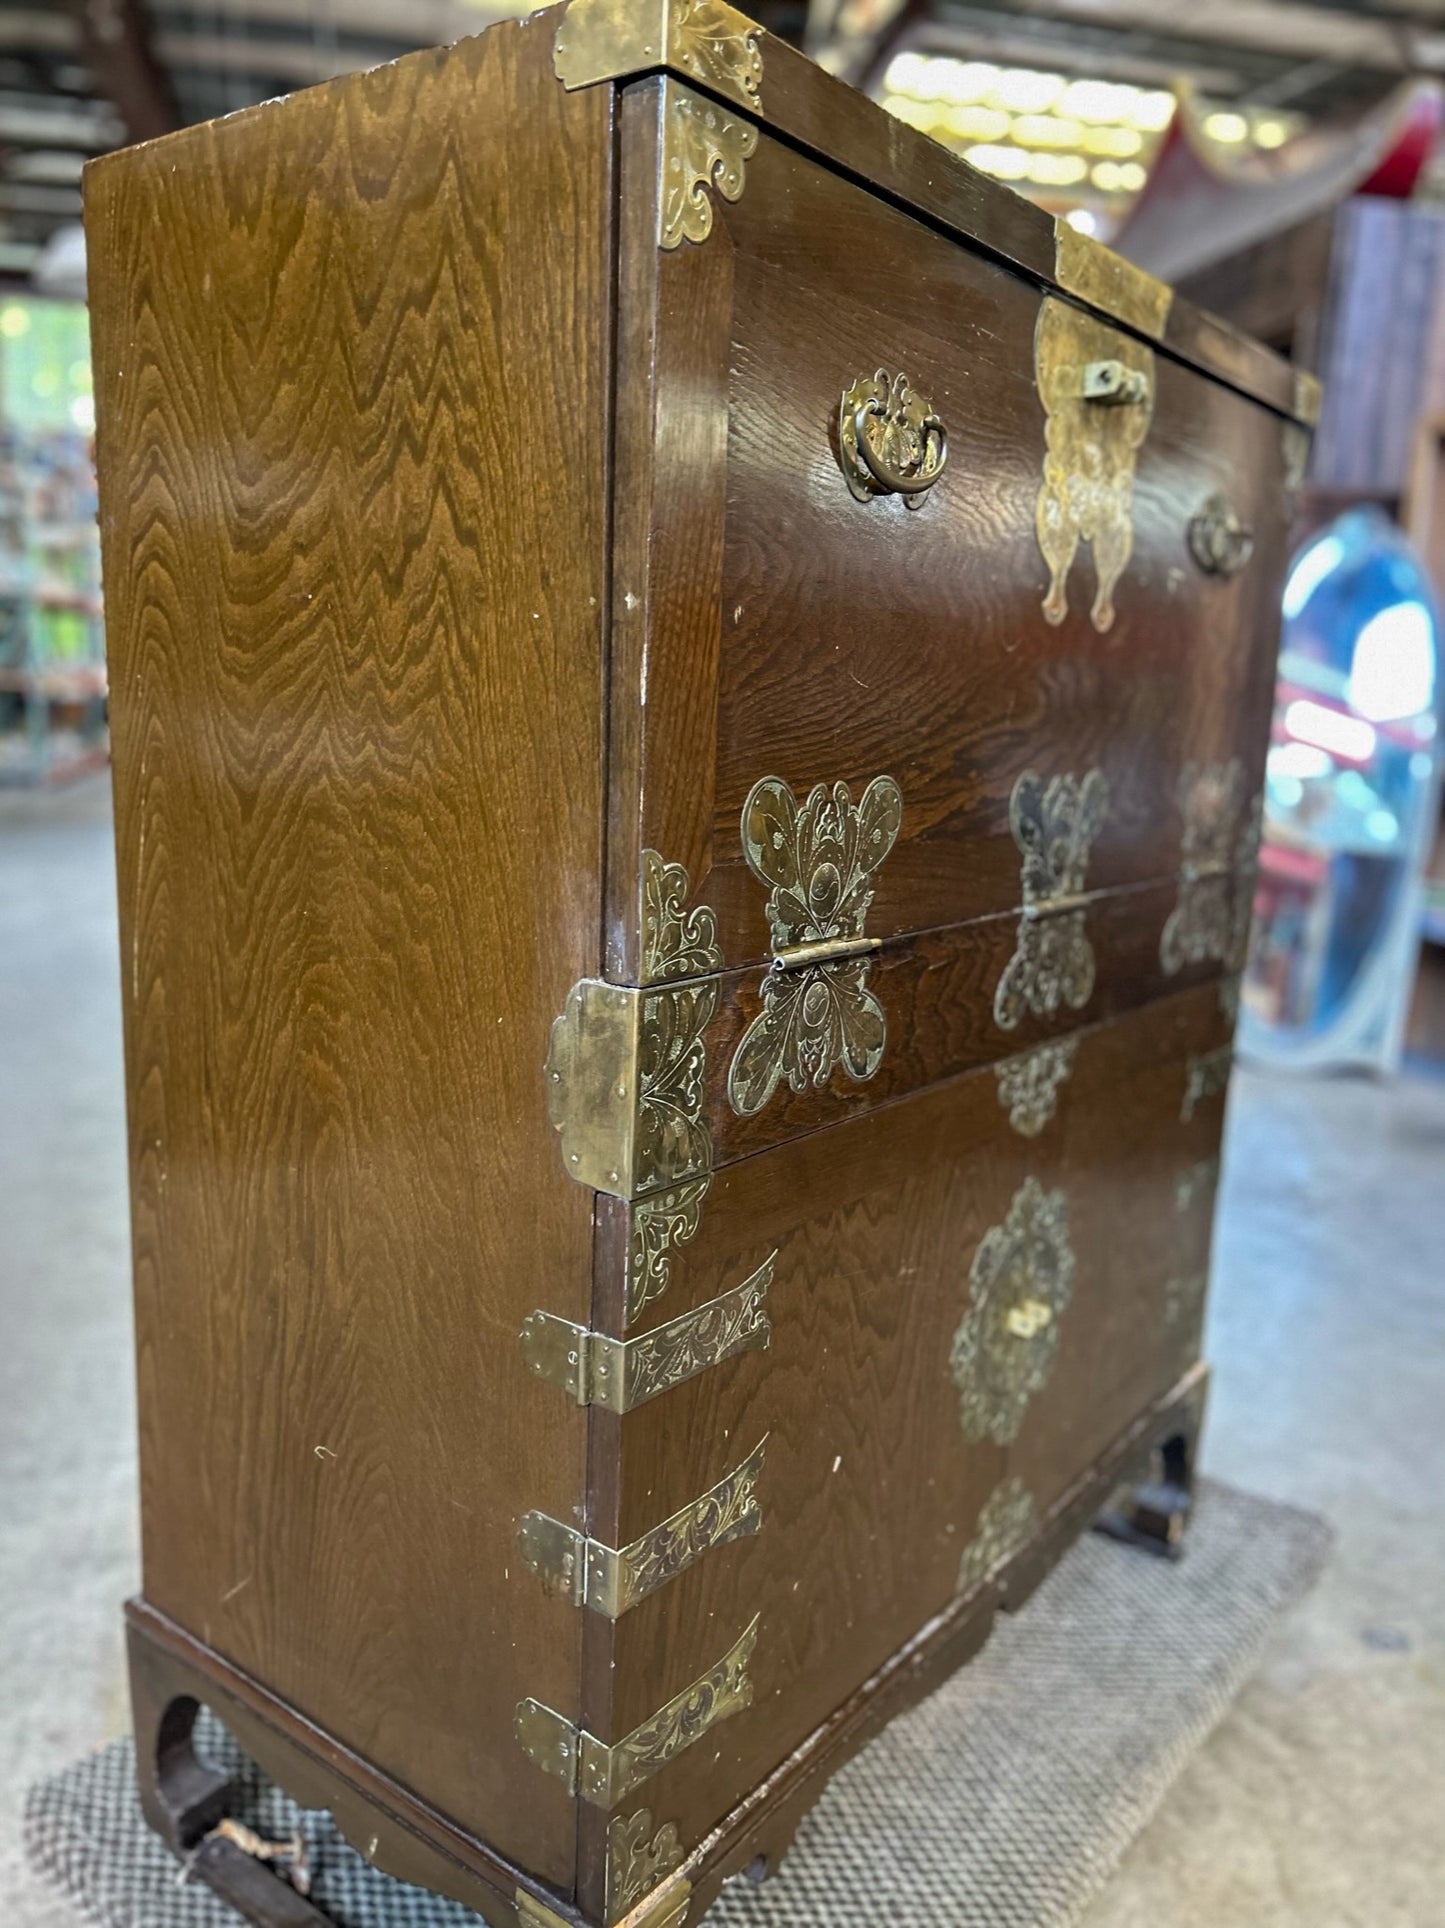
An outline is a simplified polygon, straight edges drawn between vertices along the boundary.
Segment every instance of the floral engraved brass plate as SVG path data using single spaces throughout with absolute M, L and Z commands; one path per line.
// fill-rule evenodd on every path
M 775 1252 L 738 1286 L 644 1334 L 625 1341 L 585 1328 L 540 1309 L 527 1316 L 519 1336 L 526 1362 L 537 1375 L 582 1405 L 595 1405 L 623 1414 L 703 1371 L 745 1351 L 767 1349 L 772 1333 L 764 1302 L 773 1279 Z
M 747 108 L 760 111 L 763 59 L 759 43 L 764 31 L 723 0 L 570 0 L 554 43 L 554 69 L 566 88 L 571 89 L 669 64 Z
M 971 1301 L 954 1337 L 950 1364 L 959 1399 L 960 1420 L 965 1441 L 972 1443 L 987 1438 L 1002 1446 L 1016 1439 L 1029 1399 L 1047 1382 L 1059 1346 L 1059 1321 L 1071 1298 L 1075 1259 L 1069 1240 L 1066 1200 L 1061 1190 L 1046 1191 L 1030 1176 L 1014 1196 L 1004 1223 L 988 1230 L 980 1244 L 970 1271 Z
M 653 1815 L 644 1807 L 629 1818 L 615 1816 L 608 1826 L 606 1910 L 607 1921 L 614 1924 L 681 1862 L 684 1856 L 675 1823 L 665 1823 L 653 1831 Z
M 1247 943 L 1259 842 L 1259 801 L 1246 812 L 1243 770 L 1238 758 L 1215 764 L 1187 764 L 1181 773 L 1178 794 L 1184 826 L 1178 900 L 1165 923 L 1159 949 L 1161 966 L 1168 975 L 1212 961 L 1241 967 Z
M 751 1705 L 754 1690 L 748 1670 L 760 1623 L 756 1615 L 727 1655 L 618 1743 L 607 1744 L 531 1698 L 519 1703 L 514 1728 L 520 1745 L 534 1763 L 594 1805 L 609 1809 L 726 1718 Z
M 561 1137 L 564 1161 L 571 1175 L 595 1189 L 625 1197 L 709 1171 L 712 1163 L 711 1136 L 702 1118 L 706 1058 L 704 1034 L 717 1009 L 719 990 L 716 977 L 639 990 L 586 979 L 573 986 L 562 1014 L 554 1023 L 544 1072 L 549 1118 Z
M 1081 1009 L 1092 995 L 1095 976 L 1094 954 L 1085 927 L 1086 911 L 1080 904 L 1091 845 L 1104 821 L 1108 805 L 1108 784 L 1101 771 L 1093 770 L 1081 780 L 1071 775 L 1056 776 L 1046 785 L 1034 771 L 1024 771 L 1015 784 L 1010 803 L 1010 827 L 1023 858 L 1021 874 L 1023 909 L 1016 949 L 1000 979 L 994 999 L 995 1020 L 1003 1030 L 1014 1030 L 1026 1013 L 1050 1018 L 1063 1006 Z
M 702 243 L 711 232 L 715 213 L 709 187 L 729 203 L 740 199 L 745 183 L 745 163 L 757 149 L 758 131 L 752 124 L 668 79 L 663 88 L 658 230 L 659 247 L 671 251 L 686 241 Z
M 573 986 L 562 1014 L 553 1024 L 545 1072 L 549 1117 L 561 1136 L 564 1160 L 571 1175 L 596 1189 L 627 1198 L 658 1185 L 677 1185 L 712 1168 L 712 1143 L 702 1115 L 706 1061 L 704 1034 L 718 1007 L 719 987 L 714 975 L 722 965 L 713 912 L 706 906 L 686 907 L 690 883 L 685 869 L 645 849 L 639 883 L 640 989 L 586 978 Z M 659 1291 L 666 1280 L 666 1260 L 659 1255 L 652 1271 Z
M 519 1545 L 524 1562 L 540 1577 L 548 1591 L 614 1621 L 717 1547 L 758 1532 L 763 1522 L 756 1489 L 763 1470 L 766 1436 L 746 1460 L 697 1498 L 624 1548 L 615 1548 L 541 1512 L 528 1512 L 519 1523 Z
M 685 866 L 666 862 L 655 850 L 642 851 L 639 907 L 641 983 L 649 985 L 717 972 L 723 965 L 713 910 L 705 905 L 686 908 L 691 886 Z
M 1062 623 L 1068 609 L 1067 580 L 1081 543 L 1091 544 L 1097 584 L 1090 617 L 1099 632 L 1107 631 L 1114 621 L 1114 592 L 1133 550 L 1133 492 L 1136 457 L 1151 420 L 1155 357 L 1149 348 L 1057 299 L 1047 297 L 1040 307 L 1035 340 L 1036 382 L 1047 420 L 1043 478 L 1036 505 L 1036 538 L 1052 579 L 1042 608 L 1049 623 Z M 1085 375 L 1101 363 L 1119 368 L 1119 380 L 1091 392 Z
M 974 1536 L 965 1549 L 960 1562 L 956 1590 L 959 1596 L 970 1593 L 1025 1545 L 1037 1529 L 1039 1518 L 1036 1503 L 1019 1478 L 1013 1477 L 1001 1483 L 990 1496 L 979 1514 Z
M 873 895 L 872 878 L 895 844 L 902 818 L 902 793 L 891 777 L 873 778 L 855 806 L 847 784 L 816 785 L 800 807 L 788 785 L 776 778 L 762 779 L 750 792 L 742 812 L 742 846 L 750 870 L 771 891 L 766 909 L 775 955 L 761 988 L 762 1008 L 739 1043 L 728 1074 L 728 1097 L 736 1114 L 749 1117 L 765 1106 L 783 1079 L 794 1092 L 824 1087 L 836 1066 L 860 1082 L 875 1075 L 887 1037 L 884 1011 L 868 985 L 870 941 L 862 933 Z
M 912 387 L 906 375 L 879 369 L 874 375 L 858 377 L 843 394 L 839 418 L 839 448 L 841 467 L 849 489 L 857 501 L 869 502 L 879 495 L 901 494 L 908 508 L 918 510 L 945 468 L 948 452 L 946 429 L 933 409 Z
M 632 1205 L 624 1290 L 625 1324 L 633 1324 L 645 1306 L 662 1296 L 669 1282 L 673 1246 L 691 1241 L 698 1228 L 702 1204 L 711 1185 L 709 1176 L 638 1199 Z
M 1059 1089 L 1070 1075 L 1077 1049 L 1077 1039 L 1066 1039 L 1044 1045 L 1031 1052 L 1001 1062 L 995 1068 L 1000 1103 L 1008 1112 L 1010 1125 L 1023 1136 L 1030 1138 L 1037 1137 L 1055 1114 Z

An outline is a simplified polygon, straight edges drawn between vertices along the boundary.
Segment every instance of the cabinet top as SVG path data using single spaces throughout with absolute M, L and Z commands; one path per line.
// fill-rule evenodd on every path
M 1171 287 L 982 172 L 759 27 L 725 0 L 569 0 L 555 12 L 554 64 L 559 80 L 570 90 L 665 71 L 726 103 L 944 231 L 1008 263 L 1024 275 L 1071 298 L 1278 412 L 1313 427 L 1319 413 L 1318 380 L 1253 339 L 1174 294 Z

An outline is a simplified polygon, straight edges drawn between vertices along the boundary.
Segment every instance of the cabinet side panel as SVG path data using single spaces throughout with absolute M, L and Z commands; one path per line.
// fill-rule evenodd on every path
M 612 90 L 565 94 L 550 71 L 553 22 L 543 17 L 100 162 L 88 176 L 105 575 L 112 684 L 142 1438 L 145 1594 L 151 1603 L 503 1855 L 568 1892 L 575 1854 L 570 1798 L 516 1752 L 512 1712 L 528 1693 L 576 1716 L 578 1616 L 518 1573 L 514 1522 L 530 1506 L 569 1518 L 585 1493 L 585 1417 L 524 1369 L 517 1330 L 534 1306 L 586 1322 L 593 1197 L 566 1177 L 542 1103 L 547 1030 L 572 981 L 598 967 Z

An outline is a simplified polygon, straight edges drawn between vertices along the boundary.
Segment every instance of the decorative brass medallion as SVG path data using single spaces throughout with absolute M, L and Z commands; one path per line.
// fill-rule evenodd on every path
M 578 1405 L 594 1405 L 623 1414 L 741 1352 L 768 1348 L 772 1332 L 764 1304 L 773 1276 L 775 1252 L 744 1283 L 640 1336 L 625 1341 L 587 1329 L 545 1311 L 533 1311 L 524 1322 L 519 1335 L 525 1361 L 536 1375 L 569 1395 Z
M 698 1229 L 702 1204 L 711 1186 L 711 1177 L 703 1177 L 658 1193 L 650 1194 L 632 1203 L 624 1289 L 625 1327 L 633 1324 L 645 1306 L 661 1296 L 669 1284 L 672 1247 L 690 1241 Z
M 979 1514 L 973 1538 L 965 1548 L 960 1562 L 955 1591 L 960 1596 L 968 1594 L 1002 1566 L 1034 1536 L 1039 1522 L 1038 1509 L 1032 1496 L 1019 1478 L 1011 1477 L 995 1488 Z
M 1225 1044 L 1199 1056 L 1192 1056 L 1187 1059 L 1185 1091 L 1181 1107 L 1181 1122 L 1191 1119 L 1199 1103 L 1226 1092 L 1233 1061 L 1233 1046 Z
M 868 502 L 881 495 L 901 494 L 908 509 L 919 509 L 946 466 L 948 451 L 946 428 L 930 404 L 915 392 L 905 374 L 880 369 L 872 376 L 859 376 L 843 393 L 839 417 L 839 459 L 849 490 L 858 501 Z
M 532 1698 L 519 1703 L 514 1727 L 520 1745 L 534 1763 L 594 1805 L 609 1809 L 725 1718 L 751 1705 L 754 1690 L 748 1670 L 760 1623 L 756 1615 L 727 1656 L 619 1742 L 608 1745 Z
M 1061 623 L 1067 612 L 1067 579 L 1081 543 L 1091 544 L 1097 580 L 1090 620 L 1100 633 L 1109 630 L 1115 617 L 1113 594 L 1132 554 L 1134 473 L 1137 453 L 1149 429 L 1153 406 L 1154 358 L 1152 350 L 1057 299 L 1047 297 L 1040 307 L 1035 340 L 1036 383 L 1047 420 L 1043 478 L 1036 504 L 1036 538 L 1052 579 L 1042 608 L 1049 623 Z
M 1016 949 L 999 981 L 994 1000 L 995 1020 L 1003 1030 L 1014 1030 L 1026 1013 L 1050 1018 L 1063 1006 L 1081 1009 L 1092 995 L 1095 977 L 1094 953 L 1086 930 L 1086 911 L 1081 901 L 1091 845 L 1103 824 L 1108 806 L 1108 784 L 1101 771 L 1093 769 L 1081 781 L 1070 774 L 1053 777 L 1046 786 L 1034 771 L 1025 771 L 1015 783 L 1010 802 L 1010 825 L 1023 859 L 1021 875 L 1023 906 Z
M 640 982 L 650 985 L 717 972 L 723 965 L 714 912 L 705 904 L 686 908 L 691 886 L 685 866 L 666 862 L 654 849 L 642 851 L 639 892 Z
M 676 249 L 685 240 L 701 244 L 711 232 L 715 214 L 709 186 L 727 202 L 739 201 L 745 184 L 745 164 L 756 150 L 759 135 L 754 125 L 668 79 L 663 82 L 658 241 L 662 250 Z
M 784 1078 L 794 1092 L 825 1085 L 837 1066 L 858 1082 L 873 1077 L 881 1061 L 886 1035 L 885 1012 L 868 986 L 869 952 L 880 940 L 864 938 L 863 927 L 873 896 L 872 878 L 896 842 L 902 818 L 902 794 L 891 776 L 874 777 L 855 806 L 846 783 L 815 786 L 800 807 L 788 785 L 774 776 L 756 783 L 743 806 L 741 832 L 745 858 L 754 875 L 771 890 L 766 910 L 775 954 L 761 987 L 762 1009 L 741 1038 L 729 1070 L 728 1098 L 736 1114 L 748 1117 L 764 1107 Z
M 1254 550 L 1254 532 L 1243 523 L 1225 495 L 1216 493 L 1210 496 L 1189 522 L 1187 530 L 1188 545 L 1195 562 L 1204 573 L 1230 578 L 1239 573 L 1249 562 Z
M 664 1823 L 653 1832 L 653 1815 L 644 1807 L 629 1818 L 615 1816 L 609 1823 L 607 1837 L 606 1915 L 609 1924 L 617 1922 L 623 1916 L 683 1860 L 683 1851 L 675 1823 Z
M 970 1304 L 954 1337 L 950 1365 L 959 1394 L 960 1420 L 965 1440 L 971 1443 L 988 1438 L 1001 1445 L 1016 1439 L 1029 1400 L 1049 1379 L 1059 1346 L 1059 1321 L 1070 1300 L 1076 1261 L 1069 1240 L 1066 1200 L 1062 1191 L 1046 1191 L 1030 1176 L 1015 1194 L 1004 1223 L 988 1230 L 978 1248 L 970 1272 Z
M 1041 1046 L 1023 1055 L 1005 1060 L 995 1067 L 1000 1104 L 1008 1111 L 1010 1125 L 1024 1137 L 1037 1137 L 1055 1114 L 1059 1089 L 1071 1073 L 1077 1049 L 1077 1039 L 1064 1039 Z
M 551 1592 L 614 1621 L 717 1547 L 761 1530 L 762 1514 L 756 1491 L 763 1468 L 767 1436 L 746 1459 L 705 1493 L 624 1548 L 614 1548 L 538 1511 L 525 1514 L 519 1524 L 519 1543 L 523 1560 Z
M 1216 764 L 1187 764 L 1181 773 L 1177 795 L 1184 825 L 1178 899 L 1165 924 L 1160 943 L 1160 964 L 1167 975 L 1214 960 L 1240 970 L 1246 953 L 1260 835 L 1261 797 L 1245 807 L 1243 770 L 1237 758 Z
M 723 0 L 570 0 L 554 41 L 554 67 L 559 79 L 570 90 L 665 65 L 673 66 L 746 108 L 760 112 L 763 59 L 759 44 L 763 30 Z

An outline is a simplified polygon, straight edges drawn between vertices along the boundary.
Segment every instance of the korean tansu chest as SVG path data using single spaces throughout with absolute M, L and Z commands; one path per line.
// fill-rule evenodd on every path
M 831 1771 L 879 1724 L 961 1661 L 1111 1498 L 1124 1529 L 1169 1540 L 1182 1518 L 1204 1379 L 1198 1353 L 1221 1120 L 1249 912 L 1287 522 L 1313 411 L 1307 382 L 1086 238 L 986 180 L 713 0 L 573 4 L 97 163 L 87 185 L 114 726 L 142 1438 L 144 1583 L 130 1616 L 141 1779 L 149 1817 L 252 1914 L 306 1922 L 311 1906 L 212 1827 L 226 1800 L 189 1745 L 202 1701 L 301 1799 L 328 1807 L 377 1866 L 458 1896 L 494 1922 L 693 1923 L 727 1875 L 768 1866 Z

